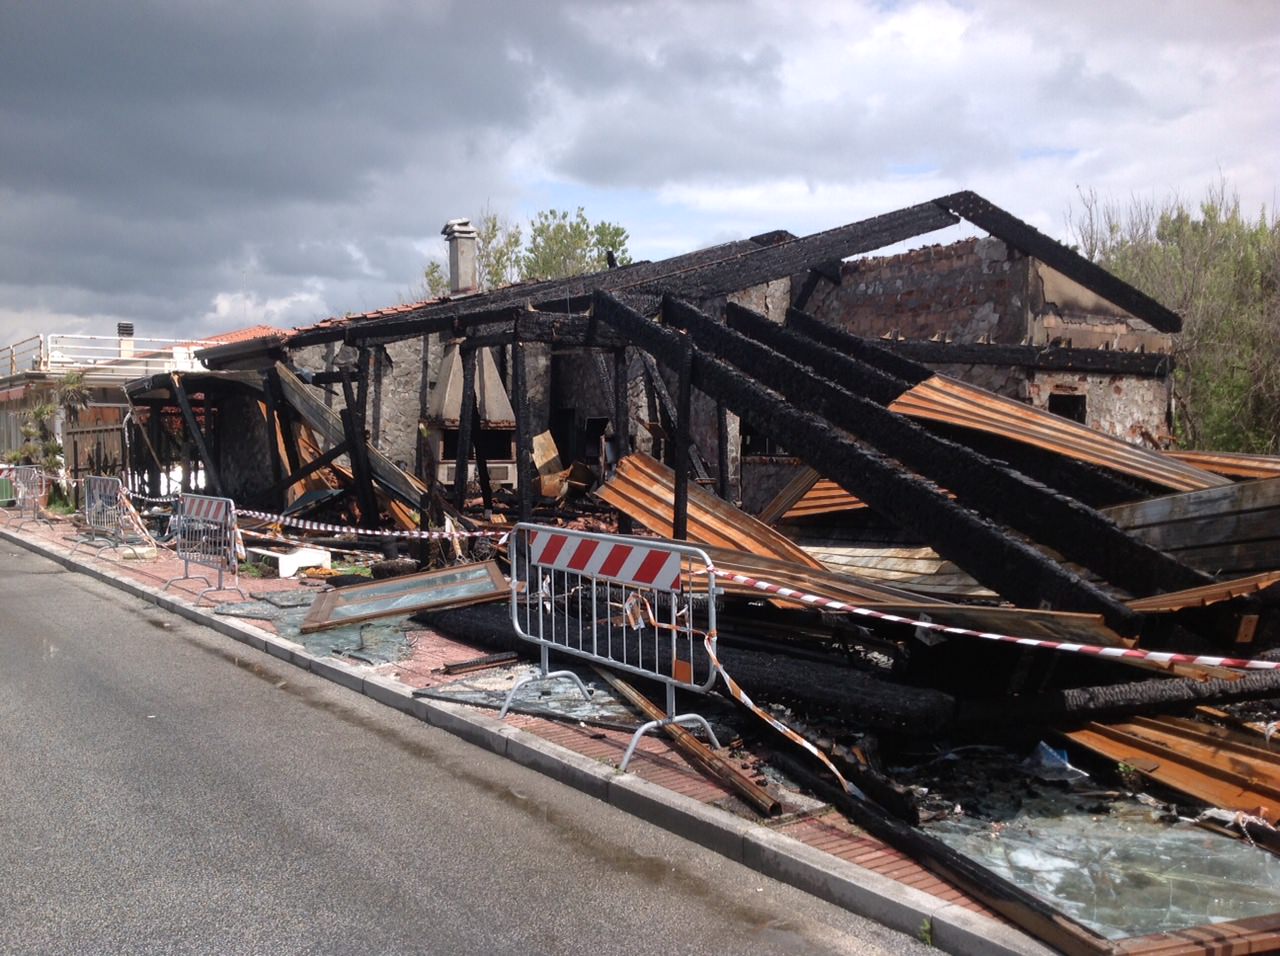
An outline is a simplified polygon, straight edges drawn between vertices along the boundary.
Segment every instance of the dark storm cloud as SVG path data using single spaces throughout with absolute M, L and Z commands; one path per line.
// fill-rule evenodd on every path
M 607 76 L 608 69 L 554 6 L 467 3 L 268 4 L 44 0 L 6 5 L 0 17 L 0 203 L 0 284 L 41 288 L 38 299 L 59 312 L 77 290 L 98 294 L 106 312 L 145 289 L 154 321 L 177 321 L 206 306 L 217 291 L 240 287 L 249 268 L 265 295 L 277 279 L 309 276 L 384 281 L 387 296 L 408 277 L 392 274 L 417 259 L 408 237 L 429 235 L 464 202 L 494 193 L 504 159 L 504 145 L 520 136 L 531 122 L 536 92 L 549 74 Z M 545 63 L 542 45 L 554 41 L 583 55 Z
M 143 334 L 211 332 L 261 320 L 300 322 L 393 304 L 414 292 L 443 220 L 489 208 L 510 218 L 591 195 L 590 213 L 631 227 L 634 253 L 650 256 L 642 231 L 665 253 L 778 226 L 822 228 L 960 187 L 995 188 L 994 198 L 1018 212 L 1058 213 L 1081 181 L 1120 190 L 1198 183 L 1221 167 L 1273 190 L 1276 127 L 1259 91 L 1275 85 L 1276 25 L 1266 3 L 1078 3 L 1070 11 L 1012 0 L 912 0 L 902 3 L 603 0 L 278 0 L 260 4 L 215 0 L 11 0 L 0 5 L 0 344 L 15 337 L 15 323 L 134 320 Z

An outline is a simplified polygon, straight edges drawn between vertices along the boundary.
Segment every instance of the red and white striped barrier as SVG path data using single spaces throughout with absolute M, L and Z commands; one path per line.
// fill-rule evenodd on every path
M 1157 663 L 1174 663 L 1253 670 L 1280 670 L 1280 661 L 1270 661 L 1112 647 L 1006 635 L 941 624 L 880 611 L 822 597 L 728 571 L 712 569 L 722 579 L 749 586 L 755 589 L 830 610 L 846 612 L 869 618 L 917 627 L 944 634 L 1101 657 L 1151 661 Z
M 601 535 L 585 537 L 552 529 L 529 527 L 530 557 L 533 563 L 548 569 L 570 572 L 668 592 L 679 591 L 684 554 L 665 546 L 656 547 L 646 546 L 642 541 L 624 542 Z

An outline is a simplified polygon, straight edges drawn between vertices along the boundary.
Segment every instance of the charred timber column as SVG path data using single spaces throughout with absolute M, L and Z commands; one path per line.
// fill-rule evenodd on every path
M 718 453 L 717 470 L 717 494 L 723 500 L 728 501 L 730 496 L 729 473 L 729 455 L 728 414 L 727 409 L 723 402 L 718 401 L 716 405 L 717 423 L 717 449 Z
M 615 450 L 615 462 L 630 454 L 630 411 L 627 375 L 628 367 L 626 348 L 614 349 L 614 373 L 613 377 L 614 395 L 614 410 L 613 415 Z M 620 533 L 627 534 L 633 533 L 634 529 L 632 520 L 629 515 L 620 515 L 618 529 Z
M 162 431 L 161 422 L 162 404 L 157 403 L 150 405 L 147 426 L 151 449 L 153 453 L 152 458 L 147 467 L 148 493 L 153 497 L 159 497 L 161 493 L 160 483 L 161 471 L 161 466 L 157 456 L 161 456 Z
M 454 486 L 454 504 L 459 510 L 463 508 L 467 483 L 467 473 L 473 435 L 473 411 L 475 407 L 475 377 L 477 361 L 476 350 L 464 344 L 461 349 L 463 386 L 458 423 L 458 444 L 455 461 Z
M 362 433 L 366 426 L 368 401 L 371 354 L 369 348 L 361 346 L 358 351 L 357 369 L 356 421 Z
M 517 333 L 513 335 L 512 352 L 512 395 L 516 424 L 517 460 L 517 477 L 519 504 L 519 516 L 521 521 L 529 521 L 532 516 L 534 471 L 532 456 L 532 444 L 531 413 L 526 378 L 526 361 L 523 344 Z
M 376 526 L 378 516 L 376 500 L 371 479 L 367 450 L 364 435 L 354 411 L 349 407 L 341 410 L 340 417 L 344 429 L 361 512 L 361 527 L 371 528 Z
M 690 468 L 690 425 L 693 353 L 691 344 L 686 340 L 680 358 L 676 418 L 677 433 L 674 452 L 675 490 L 673 517 L 673 537 L 677 539 L 687 539 L 688 509 L 688 484 Z

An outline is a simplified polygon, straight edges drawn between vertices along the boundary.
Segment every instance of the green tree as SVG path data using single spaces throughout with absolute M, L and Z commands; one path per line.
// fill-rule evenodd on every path
M 522 277 L 528 279 L 555 279 L 598 271 L 607 268 L 609 252 L 614 255 L 616 264 L 623 265 L 631 261 L 626 247 L 629 235 L 620 225 L 603 221 L 591 224 L 580 206 L 574 214 L 554 209 L 540 211 L 530 223 L 529 241 L 521 257 Z
M 1238 196 L 1222 182 L 1209 188 L 1196 209 L 1174 195 L 1162 202 L 1133 198 L 1125 205 L 1102 201 L 1093 190 L 1080 192 L 1080 209 L 1068 216 L 1069 229 L 1083 254 L 1183 315 L 1183 332 L 1176 337 L 1174 389 L 1177 439 L 1185 446 L 1199 449 L 1280 454 L 1280 219 L 1263 209 L 1254 220 L 1241 212 Z
M 475 223 L 477 234 L 477 271 L 480 291 L 487 291 L 523 280 L 560 278 L 602 270 L 608 266 L 608 253 L 613 252 L 616 265 L 628 264 L 631 260 L 627 249 L 628 233 L 622 226 L 604 221 L 591 224 L 580 206 L 574 215 L 552 209 L 539 212 L 529 224 L 528 242 L 521 226 L 486 208 Z M 427 296 L 434 298 L 448 294 L 449 280 L 445 268 L 438 260 L 431 260 L 424 270 L 424 285 Z

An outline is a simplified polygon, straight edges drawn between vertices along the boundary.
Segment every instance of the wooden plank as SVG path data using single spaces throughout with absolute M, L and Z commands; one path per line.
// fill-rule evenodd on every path
M 820 479 L 819 473 L 810 467 L 804 465 L 793 477 L 762 510 L 757 517 L 764 524 L 771 525 L 775 523 L 794 506 L 801 501 Z
M 1183 549 L 1171 552 L 1184 563 L 1218 576 L 1240 576 L 1280 569 L 1280 542 L 1272 540 Z
M 1124 529 L 1133 530 L 1158 524 L 1204 517 L 1223 516 L 1242 512 L 1280 508 L 1280 478 L 1244 482 L 1165 496 L 1103 509 L 1103 513 Z
M 696 766 L 735 792 L 766 817 L 778 814 L 782 804 L 726 758 L 709 747 L 682 726 L 669 723 L 662 728 L 671 738 L 676 747 Z M 669 716 L 628 683 L 602 666 L 593 665 L 593 670 L 649 720 L 661 720 Z
M 1129 529 L 1131 533 L 1152 545 L 1166 551 L 1175 551 L 1215 545 L 1280 539 L 1280 508 L 1276 508 L 1202 517 L 1185 520 L 1175 520 Z

